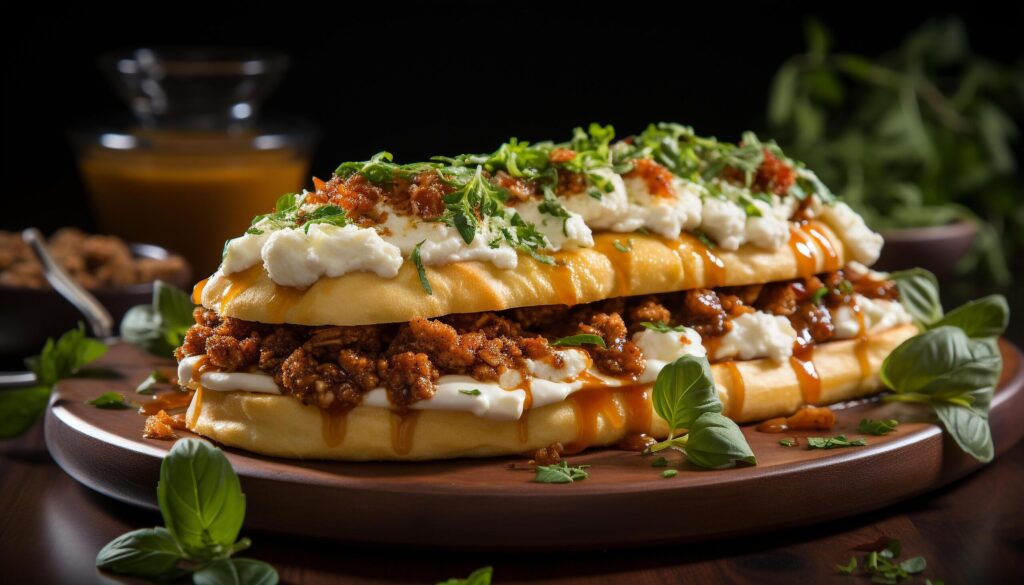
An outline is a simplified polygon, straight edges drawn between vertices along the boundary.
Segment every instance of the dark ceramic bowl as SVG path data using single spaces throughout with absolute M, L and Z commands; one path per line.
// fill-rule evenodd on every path
M 0 286 L 0 369 L 21 369 L 23 358 L 37 354 L 49 337 L 55 337 L 72 328 L 80 321 L 85 322 L 84 316 L 53 289 L 35 289 Z M 153 290 L 152 282 L 124 287 L 94 289 L 90 291 L 111 314 L 117 327 L 127 310 L 134 306 L 151 302 Z M 161 247 L 147 244 L 128 244 L 135 257 L 158 259 L 167 259 L 173 253 Z M 191 284 L 191 268 L 186 264 L 169 282 L 188 291 Z
M 908 228 L 882 231 L 885 242 L 880 258 L 873 268 L 886 271 L 892 271 L 915 267 L 921 267 L 932 271 L 940 281 L 950 280 L 954 274 L 955 267 L 970 249 L 978 228 L 974 222 L 965 220 L 947 225 L 921 228 Z

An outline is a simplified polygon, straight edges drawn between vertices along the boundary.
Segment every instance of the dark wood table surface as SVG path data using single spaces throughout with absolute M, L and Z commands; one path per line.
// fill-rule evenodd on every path
M 320 584 L 348 583 L 361 584 L 433 583 L 453 576 L 465 576 L 478 566 L 494 565 L 496 585 L 523 583 L 574 585 L 605 583 L 667 584 L 684 583 L 838 583 L 869 583 L 867 579 L 840 576 L 834 566 L 858 553 L 850 549 L 886 537 L 901 540 L 905 558 L 921 554 L 929 564 L 923 576 L 907 583 L 924 583 L 924 576 L 947 584 L 1020 583 L 1024 574 L 1024 442 L 976 473 L 936 491 L 869 514 L 824 524 L 735 539 L 627 550 L 547 551 L 527 553 L 447 551 L 351 544 L 243 531 L 255 544 L 244 555 L 273 563 L 285 583 Z M 44 446 L 41 424 L 19 439 L 0 441 L 0 583 L 71 583 L 112 582 L 94 569 L 95 555 L 105 543 L 125 531 L 162 524 L 159 514 L 128 506 L 93 492 L 71 479 L 52 461 Z M 1006 293 L 1017 316 L 1024 315 L 1022 282 Z M 1006 336 L 1024 347 L 1024 319 L 1016 318 Z M 950 306 L 984 292 L 970 289 L 951 294 Z M 657 502 L 637 501 L 637 506 L 657 506 Z M 537 531 L 544 530 L 544 518 L 537 518 Z M 665 518 L 665 522 L 685 522 L 686 518 Z

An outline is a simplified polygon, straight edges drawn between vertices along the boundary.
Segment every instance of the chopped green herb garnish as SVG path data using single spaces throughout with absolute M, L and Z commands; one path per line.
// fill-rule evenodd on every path
M 169 383 L 169 378 L 159 370 L 153 370 L 145 380 L 136 387 L 136 392 L 142 394 L 148 394 L 152 392 L 153 386 L 159 383 Z
M 488 566 L 476 570 L 464 579 L 460 578 L 451 578 L 436 584 L 437 585 L 492 585 L 493 568 Z
M 421 259 L 420 249 L 424 241 L 420 241 L 413 249 L 411 253 L 410 258 L 416 268 L 419 280 L 422 287 L 428 295 L 432 295 L 432 289 L 426 274 L 424 266 Z
M 859 424 L 858 428 L 858 432 L 873 435 L 885 435 L 893 431 L 900 422 L 895 419 L 884 420 L 862 419 Z
M 828 438 L 810 437 L 806 438 L 809 449 L 830 449 L 847 447 L 866 446 L 867 444 L 866 440 L 862 438 L 851 440 L 847 439 L 845 435 L 840 435 Z
M 783 439 L 779 440 L 779 445 L 780 445 L 784 447 L 791 447 L 795 446 L 796 442 L 795 439 L 789 438 L 785 438 L 787 439 Z
M 688 328 L 682 325 L 675 326 L 671 326 L 661 321 L 655 322 L 641 322 L 640 325 L 647 329 L 662 333 L 677 332 L 681 333 L 686 331 Z
M 622 253 L 629 253 L 632 249 L 632 239 L 627 239 L 625 245 L 619 240 L 617 239 L 613 241 L 613 247 L 618 251 Z
M 856 569 L 858 564 L 856 557 L 851 557 L 849 563 L 845 565 L 839 564 L 836 565 L 837 570 L 841 573 L 847 575 L 852 575 Z
M 661 474 L 662 478 L 673 478 L 677 476 L 678 475 L 678 471 L 674 469 L 666 469 Z
M 664 457 L 659 457 L 652 462 L 651 466 L 656 468 L 663 467 L 667 467 L 668 463 L 667 459 Z
M 828 287 L 820 287 L 813 293 L 810 300 L 814 304 L 820 304 L 821 302 L 828 293 Z
M 483 393 L 478 389 L 460 389 L 458 393 L 470 396 L 479 396 Z
M 115 392 L 107 392 L 92 400 L 87 401 L 88 404 L 98 408 L 107 409 L 129 409 L 134 407 L 131 403 L 127 402 L 125 398 L 122 394 Z
M 537 467 L 535 481 L 539 483 L 572 483 L 576 481 L 580 481 L 588 478 L 588 473 L 584 470 L 590 467 L 589 465 L 571 466 L 565 461 L 561 461 L 554 465 Z
M 580 334 L 561 338 L 549 343 L 552 346 L 569 346 L 573 347 L 585 345 L 596 345 L 603 348 L 607 348 L 605 341 L 601 336 L 590 334 Z

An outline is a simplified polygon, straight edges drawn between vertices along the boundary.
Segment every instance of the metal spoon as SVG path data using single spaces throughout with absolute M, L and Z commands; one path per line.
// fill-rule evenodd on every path
M 113 337 L 114 322 L 112 316 L 100 302 L 89 292 L 72 279 L 54 259 L 47 248 L 43 235 L 35 228 L 27 228 L 22 233 L 22 238 L 31 248 L 43 266 L 45 277 L 55 291 L 71 303 L 84 315 L 93 333 L 96 337 L 106 341 Z M 31 372 L 0 372 L 0 388 L 21 387 L 35 382 L 35 375 Z
M 55 261 L 46 245 L 44 236 L 35 228 L 27 228 L 22 233 L 22 238 L 31 248 L 44 268 L 44 275 L 47 280 L 56 291 L 78 309 L 85 317 L 94 335 L 101 339 L 112 337 L 114 324 L 112 316 L 106 309 L 93 295 L 71 278 L 59 264 Z

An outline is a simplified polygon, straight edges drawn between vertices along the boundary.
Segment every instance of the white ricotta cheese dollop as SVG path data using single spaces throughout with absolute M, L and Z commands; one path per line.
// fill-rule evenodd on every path
M 624 179 L 628 200 L 628 207 L 622 220 L 615 227 L 614 231 L 627 232 L 638 228 L 630 227 L 639 221 L 641 227 L 667 238 L 677 238 L 682 231 L 692 230 L 700 226 L 702 204 L 699 187 L 694 184 L 677 178 L 673 180 L 672 196 L 659 196 L 650 192 L 646 181 L 638 177 L 629 177 Z
M 849 252 L 849 259 L 868 265 L 872 264 L 878 259 L 884 242 L 882 236 L 868 228 L 863 218 L 844 202 L 837 202 L 833 204 L 824 204 L 816 205 L 815 213 L 826 223 L 835 230 Z
M 758 311 L 741 315 L 731 320 L 731 330 L 721 337 L 714 359 L 727 359 L 732 358 L 744 360 L 767 357 L 777 361 L 783 360 L 791 356 L 794 343 L 796 339 L 796 332 L 787 318 Z
M 744 242 L 747 219 L 746 212 L 736 204 L 728 200 L 712 196 L 706 198 L 703 204 L 701 230 L 723 249 L 729 251 L 735 251 Z
M 662 332 L 649 329 L 645 329 L 633 335 L 632 340 L 639 348 L 645 357 L 645 369 L 638 379 L 639 383 L 647 383 L 654 382 L 662 369 L 668 364 L 685 355 L 706 356 L 706 349 L 702 344 L 701 337 L 694 329 L 686 328 L 681 331 L 672 331 Z
M 912 322 L 912 318 L 900 302 L 881 299 L 877 300 L 870 299 L 858 294 L 853 297 L 862 314 L 866 334 L 881 331 Z M 836 339 L 848 339 L 856 337 L 861 333 L 860 329 L 861 325 L 853 308 L 847 305 L 842 305 L 833 314 L 832 318 L 835 329 L 834 335 Z

